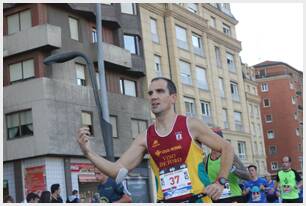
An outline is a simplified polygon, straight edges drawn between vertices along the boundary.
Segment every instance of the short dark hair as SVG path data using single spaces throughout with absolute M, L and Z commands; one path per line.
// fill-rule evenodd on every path
M 253 167 L 257 172 L 257 167 L 254 165 L 250 165 L 246 168 L 248 168 L 248 170 Z
M 78 190 L 73 190 L 72 193 L 72 195 L 76 195 L 78 192 Z
M 59 184 L 55 184 L 51 185 L 51 191 L 52 195 L 55 191 L 59 190 L 60 186 Z
M 291 164 L 291 157 L 287 155 L 283 157 L 284 159 L 286 156 Z
M 162 80 L 166 81 L 167 83 L 167 87 L 169 91 L 170 96 L 172 94 L 176 94 L 177 92 L 177 90 L 174 82 L 170 79 L 163 77 L 156 77 L 152 79 L 151 82 L 152 83 L 153 81 Z
M 51 195 L 50 191 L 43 191 L 40 198 L 39 202 L 42 203 L 50 203 L 51 201 Z
M 28 203 L 32 200 L 39 199 L 39 196 L 35 193 L 32 192 L 30 193 L 26 196 L 26 199 Z

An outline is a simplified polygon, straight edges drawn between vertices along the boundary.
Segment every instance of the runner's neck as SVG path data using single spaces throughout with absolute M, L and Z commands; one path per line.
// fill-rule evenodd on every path
M 164 135 L 162 134 L 167 134 L 171 132 L 170 130 L 172 130 L 176 120 L 177 116 L 178 115 L 174 112 L 172 112 L 167 114 L 166 114 L 162 116 L 157 117 L 155 124 L 156 130 L 159 134 Z

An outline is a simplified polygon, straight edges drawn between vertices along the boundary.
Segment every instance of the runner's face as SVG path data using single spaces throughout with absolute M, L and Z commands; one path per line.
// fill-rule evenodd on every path
M 251 167 L 248 169 L 251 176 L 252 177 L 257 177 L 257 172 L 255 168 L 253 167 Z
M 282 161 L 283 167 L 286 171 L 287 170 L 290 169 L 291 165 L 291 164 L 288 157 L 284 157 Z
M 167 82 L 164 80 L 157 80 L 152 82 L 149 88 L 148 94 L 148 98 L 151 105 L 151 111 L 156 115 L 157 115 L 165 111 L 170 110 L 172 106 L 175 102 L 176 98 L 176 94 L 174 94 L 170 95 L 167 86 Z

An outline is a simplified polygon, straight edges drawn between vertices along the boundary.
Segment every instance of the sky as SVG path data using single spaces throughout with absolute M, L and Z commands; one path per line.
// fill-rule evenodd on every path
M 298 70 L 303 71 L 303 3 L 230 3 L 232 13 L 239 22 L 236 26 L 236 36 L 239 41 L 241 41 L 242 47 L 240 54 L 243 63 L 246 63 L 251 66 L 266 60 L 275 61 L 280 61 L 290 65 Z

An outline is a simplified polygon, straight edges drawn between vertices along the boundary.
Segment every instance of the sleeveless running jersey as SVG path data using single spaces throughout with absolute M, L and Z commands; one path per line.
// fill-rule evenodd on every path
M 187 117 L 183 116 L 177 115 L 172 131 L 168 135 L 164 136 L 158 135 L 154 124 L 150 125 L 147 131 L 147 145 L 151 167 L 154 174 L 157 187 L 157 199 L 160 200 L 166 199 L 177 200 L 187 198 L 193 195 L 205 192 L 205 188 L 210 182 L 207 174 L 204 170 L 203 158 L 204 156 L 203 151 L 194 141 L 191 136 L 187 127 Z M 199 202 L 212 202 L 208 196 L 202 198 Z

